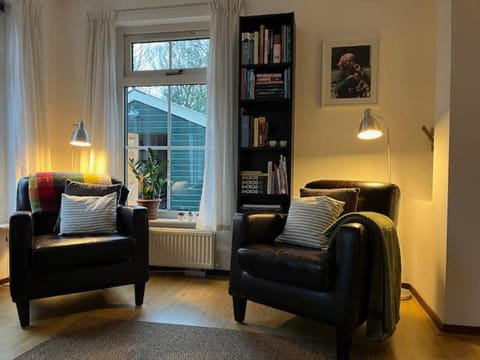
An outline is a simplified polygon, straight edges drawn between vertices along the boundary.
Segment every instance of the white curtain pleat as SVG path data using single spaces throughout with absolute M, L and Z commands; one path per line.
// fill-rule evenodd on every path
M 88 42 L 86 66 L 84 97 L 84 120 L 90 134 L 92 146 L 87 150 L 82 150 L 77 165 L 81 171 L 100 173 L 106 173 L 120 180 L 123 176 L 122 159 L 122 129 L 121 120 L 118 113 L 118 105 L 116 93 L 115 52 L 115 12 L 92 11 L 87 13 L 88 19 Z
M 43 5 L 42 0 L 15 0 L 7 9 L 7 74 L 6 79 L 7 105 L 7 150 L 9 155 L 7 160 L 8 208 L 10 212 L 14 210 L 15 206 L 16 182 L 21 177 L 39 171 L 47 171 L 51 170 L 48 128 L 45 105 L 45 93 L 42 38 L 42 28 L 41 24 Z
M 238 75 L 239 17 L 242 0 L 209 0 L 209 6 L 211 13 L 209 63 L 207 73 L 207 114 L 204 179 L 197 227 L 201 229 L 213 230 L 228 229 L 231 225 L 235 211 L 236 197 L 237 127 L 238 107 L 237 103 L 238 95 Z

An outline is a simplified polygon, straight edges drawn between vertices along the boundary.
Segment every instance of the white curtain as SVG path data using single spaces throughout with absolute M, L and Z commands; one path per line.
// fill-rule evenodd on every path
M 209 0 L 209 6 L 211 13 L 209 63 L 207 73 L 207 115 L 204 180 L 197 227 L 201 229 L 215 230 L 228 229 L 231 225 L 236 203 L 236 157 L 238 104 L 238 75 L 239 17 L 242 0 Z
M 6 66 L 0 66 L 0 170 L 4 175 L 0 176 L 0 200 L 3 204 L 0 208 L 0 225 L 7 222 L 8 216 L 9 214 L 6 205 L 8 191 L 7 193 L 7 179 L 4 174 L 7 174 L 7 132 L 6 109 Z M 0 11 L 0 64 L 7 64 L 6 57 L 7 52 L 6 49 L 6 14 Z
M 90 134 L 92 146 L 87 150 L 82 151 L 79 167 L 81 171 L 100 173 L 106 173 L 120 180 L 123 176 L 122 159 L 122 131 L 121 120 L 118 113 L 118 103 L 116 93 L 116 73 L 115 28 L 114 24 L 115 18 L 115 12 L 96 11 L 88 12 L 88 47 L 87 52 L 84 97 L 84 120 Z
M 7 146 L 8 154 L 7 165 L 8 207 L 9 211 L 13 211 L 15 206 L 16 182 L 21 177 L 39 171 L 47 171 L 51 169 L 47 119 L 45 105 L 45 88 L 43 76 L 44 72 L 42 48 L 42 28 L 41 23 L 43 4 L 41 0 L 15 0 L 7 8 L 7 74 L 6 79 L 7 105 Z

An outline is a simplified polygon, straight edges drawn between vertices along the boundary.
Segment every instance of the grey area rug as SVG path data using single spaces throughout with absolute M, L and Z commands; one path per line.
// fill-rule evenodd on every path
M 22 360 L 33 359 L 97 359 L 157 359 L 180 360 L 209 359 L 229 360 L 244 359 L 298 359 L 302 360 L 315 359 L 335 359 L 335 342 L 323 342 L 318 339 L 283 337 L 256 332 L 189 326 L 175 325 L 123 320 L 111 320 L 88 317 L 75 323 L 66 330 L 39 345 L 17 358 Z M 368 359 L 364 349 L 354 346 L 352 353 L 352 359 Z

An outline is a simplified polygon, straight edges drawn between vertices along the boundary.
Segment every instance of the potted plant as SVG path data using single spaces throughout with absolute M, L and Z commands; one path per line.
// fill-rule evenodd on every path
M 147 148 L 147 153 L 148 155 L 146 159 L 140 159 L 136 161 L 132 158 L 128 158 L 128 164 L 139 184 L 139 198 L 136 200 L 139 205 L 147 207 L 148 211 L 149 219 L 156 219 L 159 206 L 161 200 L 160 197 L 163 187 L 168 181 L 165 172 L 168 162 L 165 160 L 160 160 L 155 154 L 151 148 Z

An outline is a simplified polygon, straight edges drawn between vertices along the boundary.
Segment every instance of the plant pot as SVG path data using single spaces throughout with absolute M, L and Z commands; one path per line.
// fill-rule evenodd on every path
M 158 215 L 158 211 L 161 200 L 162 199 L 137 199 L 137 203 L 138 205 L 143 206 L 147 208 L 148 216 L 149 219 L 157 219 Z

